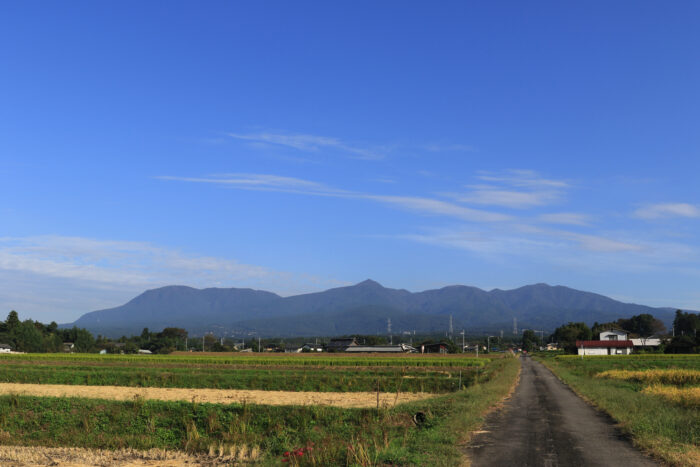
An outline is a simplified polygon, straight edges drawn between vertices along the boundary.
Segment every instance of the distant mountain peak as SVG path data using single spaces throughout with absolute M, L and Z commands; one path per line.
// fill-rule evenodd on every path
M 357 287 L 370 288 L 384 288 L 381 284 L 371 279 L 367 279 L 355 285 Z

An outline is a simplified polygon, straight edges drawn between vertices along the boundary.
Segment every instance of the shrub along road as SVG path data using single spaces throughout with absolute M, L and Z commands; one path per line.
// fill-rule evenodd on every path
M 481 431 L 476 434 L 465 453 L 474 467 L 503 466 L 607 466 L 616 467 L 621 465 L 652 466 L 657 464 L 637 451 L 615 426 L 610 418 L 594 410 L 558 379 L 544 366 L 528 357 L 523 357 L 520 381 L 511 399 L 505 403 L 504 408 L 490 415 Z

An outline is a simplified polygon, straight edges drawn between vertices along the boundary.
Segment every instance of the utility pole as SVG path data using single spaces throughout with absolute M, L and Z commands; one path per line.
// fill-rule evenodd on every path
M 389 318 L 387 318 L 387 333 L 389 334 L 390 340 L 390 345 L 393 345 L 393 339 L 391 325 L 391 319 Z
M 515 316 L 513 319 L 513 333 L 516 337 L 518 335 L 517 320 L 517 319 Z
M 261 345 L 261 339 L 259 335 L 258 340 L 258 352 L 262 352 Z
M 465 332 L 463 328 L 460 334 L 462 335 L 462 353 L 464 353 L 465 341 Z
M 451 314 L 449 317 L 449 336 L 450 340 L 453 340 L 453 317 Z
M 204 333 L 202 339 L 202 352 L 206 351 L 205 350 L 205 337 L 206 333 Z

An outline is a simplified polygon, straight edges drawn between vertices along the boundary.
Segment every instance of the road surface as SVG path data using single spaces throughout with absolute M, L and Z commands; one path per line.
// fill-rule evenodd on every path
M 505 403 L 504 407 L 488 416 L 482 431 L 477 433 L 465 451 L 473 467 L 532 466 L 608 466 L 612 467 L 633 466 L 638 467 L 659 465 L 635 449 L 614 425 L 611 419 L 593 409 L 562 383 L 544 366 L 528 357 L 523 357 L 520 381 L 511 399 Z

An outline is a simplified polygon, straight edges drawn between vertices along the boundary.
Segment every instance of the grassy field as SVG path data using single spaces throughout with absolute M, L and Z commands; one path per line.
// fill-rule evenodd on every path
M 16 355 L 0 359 L 0 374 L 4 378 L 43 382 L 56 378 L 71 378 L 74 383 L 85 384 L 85 378 L 97 372 L 90 384 L 101 384 L 110 373 L 138 384 L 160 386 L 164 384 L 159 372 L 174 374 L 167 379 L 170 388 L 196 380 L 191 375 L 210 375 L 198 387 L 214 387 L 218 384 L 233 384 L 239 375 L 247 386 L 286 385 L 295 390 L 306 387 L 324 391 L 352 392 L 354 385 L 371 384 L 374 391 L 378 380 L 383 391 L 406 391 L 420 380 L 436 397 L 410 403 L 360 409 L 319 406 L 280 406 L 245 404 L 214 404 L 144 400 L 119 401 L 58 397 L 0 396 L 0 443 L 30 446 L 70 446 L 97 449 L 161 449 L 213 456 L 229 462 L 253 462 L 265 465 L 278 465 L 286 458 L 291 465 L 371 465 L 384 464 L 407 465 L 457 465 L 462 461 L 458 441 L 480 421 L 483 411 L 503 398 L 513 384 L 519 367 L 519 360 L 512 358 L 484 359 L 432 356 L 383 357 L 363 356 L 222 357 L 154 356 L 145 357 L 61 355 Z M 411 419 L 416 412 L 424 412 L 426 420 L 419 428 Z M 463 389 L 442 382 L 458 380 L 462 370 Z M 292 383 L 274 383 L 286 379 Z M 344 377 L 345 385 L 336 382 Z M 299 386 L 306 378 L 307 386 Z
M 637 446 L 670 465 L 685 466 L 700 466 L 700 407 L 697 402 L 700 368 L 700 355 L 663 355 L 649 354 L 625 356 L 587 356 L 582 359 L 578 356 L 536 357 L 551 369 L 565 382 L 577 392 L 617 420 L 624 431 L 630 434 Z

